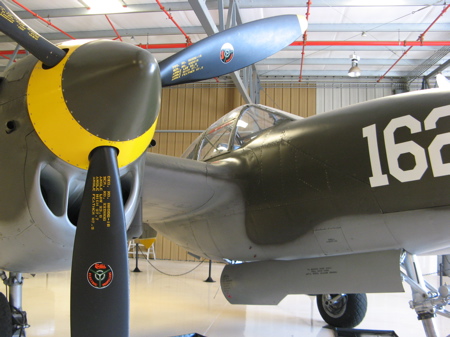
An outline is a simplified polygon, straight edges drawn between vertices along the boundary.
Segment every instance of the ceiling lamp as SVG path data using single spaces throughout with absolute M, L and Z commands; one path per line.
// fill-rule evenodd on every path
M 351 77 L 358 77 L 361 75 L 361 71 L 359 67 L 358 66 L 358 62 L 360 59 L 360 57 L 355 54 L 351 54 L 353 55 L 350 55 L 352 65 L 348 72 L 348 76 Z

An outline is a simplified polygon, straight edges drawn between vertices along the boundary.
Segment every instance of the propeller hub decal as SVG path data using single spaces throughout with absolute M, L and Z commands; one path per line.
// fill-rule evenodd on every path
M 102 289 L 108 287 L 112 283 L 113 277 L 113 272 L 112 268 L 108 265 L 101 262 L 96 262 L 89 267 L 87 275 L 88 283 L 94 288 L 98 289 Z
M 229 43 L 225 43 L 221 48 L 220 55 L 221 61 L 226 64 L 230 62 L 233 58 L 234 54 L 234 47 Z

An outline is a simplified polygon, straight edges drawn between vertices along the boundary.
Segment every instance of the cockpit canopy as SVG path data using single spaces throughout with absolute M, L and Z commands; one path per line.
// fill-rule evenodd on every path
M 221 154 L 242 148 L 260 135 L 263 131 L 280 124 L 302 118 L 279 110 L 260 105 L 244 105 L 233 110 L 214 123 L 192 143 L 181 157 L 201 161 L 205 161 Z

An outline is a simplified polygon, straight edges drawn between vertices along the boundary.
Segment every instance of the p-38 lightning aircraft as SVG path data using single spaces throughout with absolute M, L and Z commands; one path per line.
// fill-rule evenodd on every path
M 247 105 L 231 112 L 209 127 L 189 148 L 182 159 L 145 152 L 153 137 L 159 109 L 161 87 L 216 77 L 245 67 L 282 49 L 306 30 L 306 19 L 291 15 L 255 21 L 211 36 L 159 63 L 144 49 L 113 41 L 72 41 L 55 46 L 24 25 L 1 1 L 0 29 L 32 53 L 7 70 L 0 83 L 0 151 L 2 155 L 0 205 L 0 266 L 2 278 L 9 289 L 9 301 L 0 295 L 0 336 L 9 336 L 28 325 L 21 304 L 22 274 L 68 269 L 72 259 L 71 304 L 71 336 L 128 336 L 129 306 L 126 238 L 139 236 L 144 221 L 191 252 L 210 259 L 245 262 L 225 266 L 221 279 L 223 293 L 231 303 L 276 304 L 288 294 L 315 294 L 322 317 L 332 326 L 355 327 L 364 317 L 367 301 L 364 293 L 403 291 L 402 279 L 411 285 L 414 299 L 411 303 L 429 336 L 434 334 L 432 319 L 436 314 L 448 315 L 444 308 L 449 300 L 449 289 L 443 285 L 438 291 L 424 281 L 414 257 L 418 254 L 449 254 L 450 174 L 450 92 L 433 90 L 380 99 L 306 119 L 260 105 Z

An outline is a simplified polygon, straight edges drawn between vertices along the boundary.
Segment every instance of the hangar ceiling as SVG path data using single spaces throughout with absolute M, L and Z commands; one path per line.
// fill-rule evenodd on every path
M 353 81 L 377 82 L 386 81 L 408 83 L 412 81 L 422 81 L 422 77 L 439 72 L 449 77 L 450 71 L 446 66 L 450 63 L 450 11 L 445 0 L 305 0 L 301 1 L 295 0 L 183 0 L 106 0 L 110 3 L 118 1 L 119 5 L 116 9 L 102 9 L 88 8 L 87 0 L 4 0 L 5 4 L 12 9 L 33 28 L 51 41 L 57 43 L 71 38 L 84 39 L 96 38 L 117 39 L 149 49 L 160 61 L 186 46 L 187 36 L 193 43 L 207 36 L 208 29 L 221 29 L 234 23 L 245 22 L 281 14 L 308 14 L 309 27 L 306 35 L 287 48 L 271 57 L 256 64 L 256 71 L 261 81 L 276 80 L 307 83 L 313 81 L 337 80 L 348 81 L 347 73 L 351 65 L 350 55 L 357 54 L 360 58 L 361 77 Z M 17 45 L 4 35 L 0 35 L 0 71 L 8 66 Z M 19 51 L 18 57 L 22 57 L 25 52 Z

